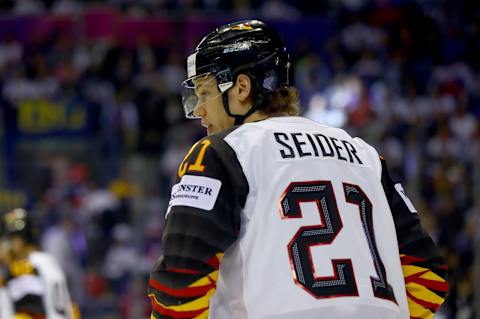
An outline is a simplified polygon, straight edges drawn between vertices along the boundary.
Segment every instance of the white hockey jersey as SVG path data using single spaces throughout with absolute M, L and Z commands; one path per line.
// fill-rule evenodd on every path
M 57 261 L 51 256 L 45 253 L 36 251 L 29 254 L 28 259 L 24 260 L 15 261 L 8 265 L 4 285 L 0 290 L 0 319 L 9 319 L 13 318 L 15 313 L 25 313 L 39 317 L 44 317 L 48 319 L 73 319 L 73 310 L 65 276 Z
M 269 319 L 365 318 L 372 319 L 406 319 L 410 316 L 396 224 L 401 225 L 403 220 L 418 222 L 415 209 L 399 184 L 392 186 L 376 150 L 360 139 L 350 137 L 344 130 L 324 126 L 302 117 L 276 117 L 257 122 L 245 124 L 204 139 L 192 147 L 179 168 L 168 211 L 164 239 L 164 255 L 160 258 L 151 275 L 149 293 L 153 308 L 152 318 Z

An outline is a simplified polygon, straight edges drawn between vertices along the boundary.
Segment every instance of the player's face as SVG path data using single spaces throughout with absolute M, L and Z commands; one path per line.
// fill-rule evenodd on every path
M 193 112 L 197 116 L 201 118 L 201 123 L 207 130 L 207 134 L 209 135 L 220 132 L 233 126 L 234 124 L 234 119 L 227 114 L 223 106 L 222 95 L 218 88 L 216 80 L 214 76 L 206 76 L 195 81 L 195 93 L 197 97 L 197 104 Z
M 0 264 L 8 264 L 11 258 L 11 246 L 10 242 L 7 237 L 2 237 L 0 240 Z
M 25 249 L 25 243 L 21 237 L 15 235 L 10 237 L 10 250 L 12 255 L 15 256 L 21 256 Z
M 4 262 L 13 258 L 17 258 L 25 256 L 25 248 L 26 246 L 24 240 L 20 237 L 16 235 L 3 236 L 1 240 L 0 251 L 0 259 Z

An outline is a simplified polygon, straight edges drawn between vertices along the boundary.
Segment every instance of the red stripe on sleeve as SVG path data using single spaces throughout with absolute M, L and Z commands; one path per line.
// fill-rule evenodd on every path
M 401 257 L 401 264 L 404 265 L 409 265 L 416 262 L 421 262 L 425 260 L 425 259 L 409 255 L 405 255 Z
M 220 265 L 220 261 L 218 257 L 216 255 L 211 258 L 211 259 L 207 261 L 207 265 L 208 263 L 213 269 L 218 270 Z
M 170 272 L 174 272 L 178 273 L 187 274 L 197 275 L 201 274 L 201 272 L 197 270 L 190 269 L 178 268 L 168 268 L 167 271 Z
M 209 309 L 208 308 L 204 308 L 196 310 L 186 311 L 177 311 L 166 308 L 159 304 L 153 299 L 155 298 L 150 297 L 152 306 L 156 312 L 162 315 L 165 315 L 176 319 L 179 318 L 179 319 L 184 318 L 191 318 L 195 317 L 199 315 L 205 311 Z
M 415 297 L 410 293 L 407 290 L 407 296 L 416 303 L 424 307 L 433 311 L 434 313 L 440 306 L 440 304 L 429 302 Z
M 448 283 L 444 281 L 438 281 L 425 279 L 421 278 L 422 275 L 429 271 L 430 270 L 425 270 L 425 271 L 410 275 L 411 276 L 405 277 L 405 283 L 408 283 L 413 282 L 421 285 L 430 289 L 432 289 L 443 292 L 447 292 L 449 287 Z
M 151 287 L 159 291 L 174 297 L 195 297 L 202 296 L 208 293 L 212 289 L 216 288 L 215 282 L 211 282 L 210 284 L 203 286 L 182 288 L 178 289 L 174 289 L 164 285 L 153 279 L 150 279 L 149 284 Z

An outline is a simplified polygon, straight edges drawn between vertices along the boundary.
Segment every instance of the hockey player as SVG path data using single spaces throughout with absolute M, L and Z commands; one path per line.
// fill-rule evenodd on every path
M 371 146 L 359 138 L 352 138 L 343 130 L 322 125 L 298 115 L 297 91 L 290 83 L 290 59 L 279 35 L 260 21 L 250 20 L 221 26 L 203 38 L 187 61 L 188 78 L 183 83 L 183 105 L 187 118 L 199 118 L 209 135 L 192 146 L 179 166 L 168 209 L 163 240 L 164 252 L 151 273 L 148 293 L 153 310 L 150 318 L 270 319 L 357 318 L 382 319 L 431 318 L 443 302 L 448 289 L 445 265 L 437 247 L 421 227 L 417 211 L 399 183 L 394 183 L 390 177 L 385 162 Z
M 0 319 L 74 319 L 74 309 L 70 299 L 64 274 L 57 261 L 49 255 L 39 251 L 35 244 L 35 236 L 30 219 L 26 210 L 19 208 L 5 213 L 1 218 L 1 227 L 0 231 L 2 251 L 3 277 L 1 281 L 0 296 Z

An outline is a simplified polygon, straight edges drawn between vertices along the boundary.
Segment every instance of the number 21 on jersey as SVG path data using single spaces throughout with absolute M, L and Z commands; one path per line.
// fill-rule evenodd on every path
M 300 202 L 316 202 L 322 223 L 321 225 L 304 226 L 300 227 L 288 245 L 289 258 L 292 265 L 294 278 L 296 283 L 316 298 L 328 298 L 344 296 L 358 296 L 358 292 L 353 265 L 350 258 L 331 259 L 334 275 L 323 277 L 315 277 L 311 256 L 310 247 L 314 245 L 331 245 L 343 227 L 331 181 L 292 182 L 284 192 L 280 200 L 280 211 L 283 219 L 302 218 Z M 358 185 L 343 183 L 343 189 L 345 196 L 346 202 L 358 206 L 359 213 L 363 229 L 374 264 L 376 275 L 370 277 L 372 290 L 375 297 L 389 300 L 397 304 L 391 285 L 387 281 L 386 271 L 378 251 L 373 230 L 372 205 L 369 199 Z
M 205 170 L 205 166 L 203 165 L 203 161 L 207 147 L 211 144 L 211 140 L 205 139 L 194 144 L 187 153 L 179 167 L 178 172 L 177 171 L 179 177 L 183 177 L 187 171 L 193 171 L 202 172 Z M 196 149 L 197 145 L 201 145 L 196 158 L 193 164 L 188 163 L 188 160 L 192 153 Z

